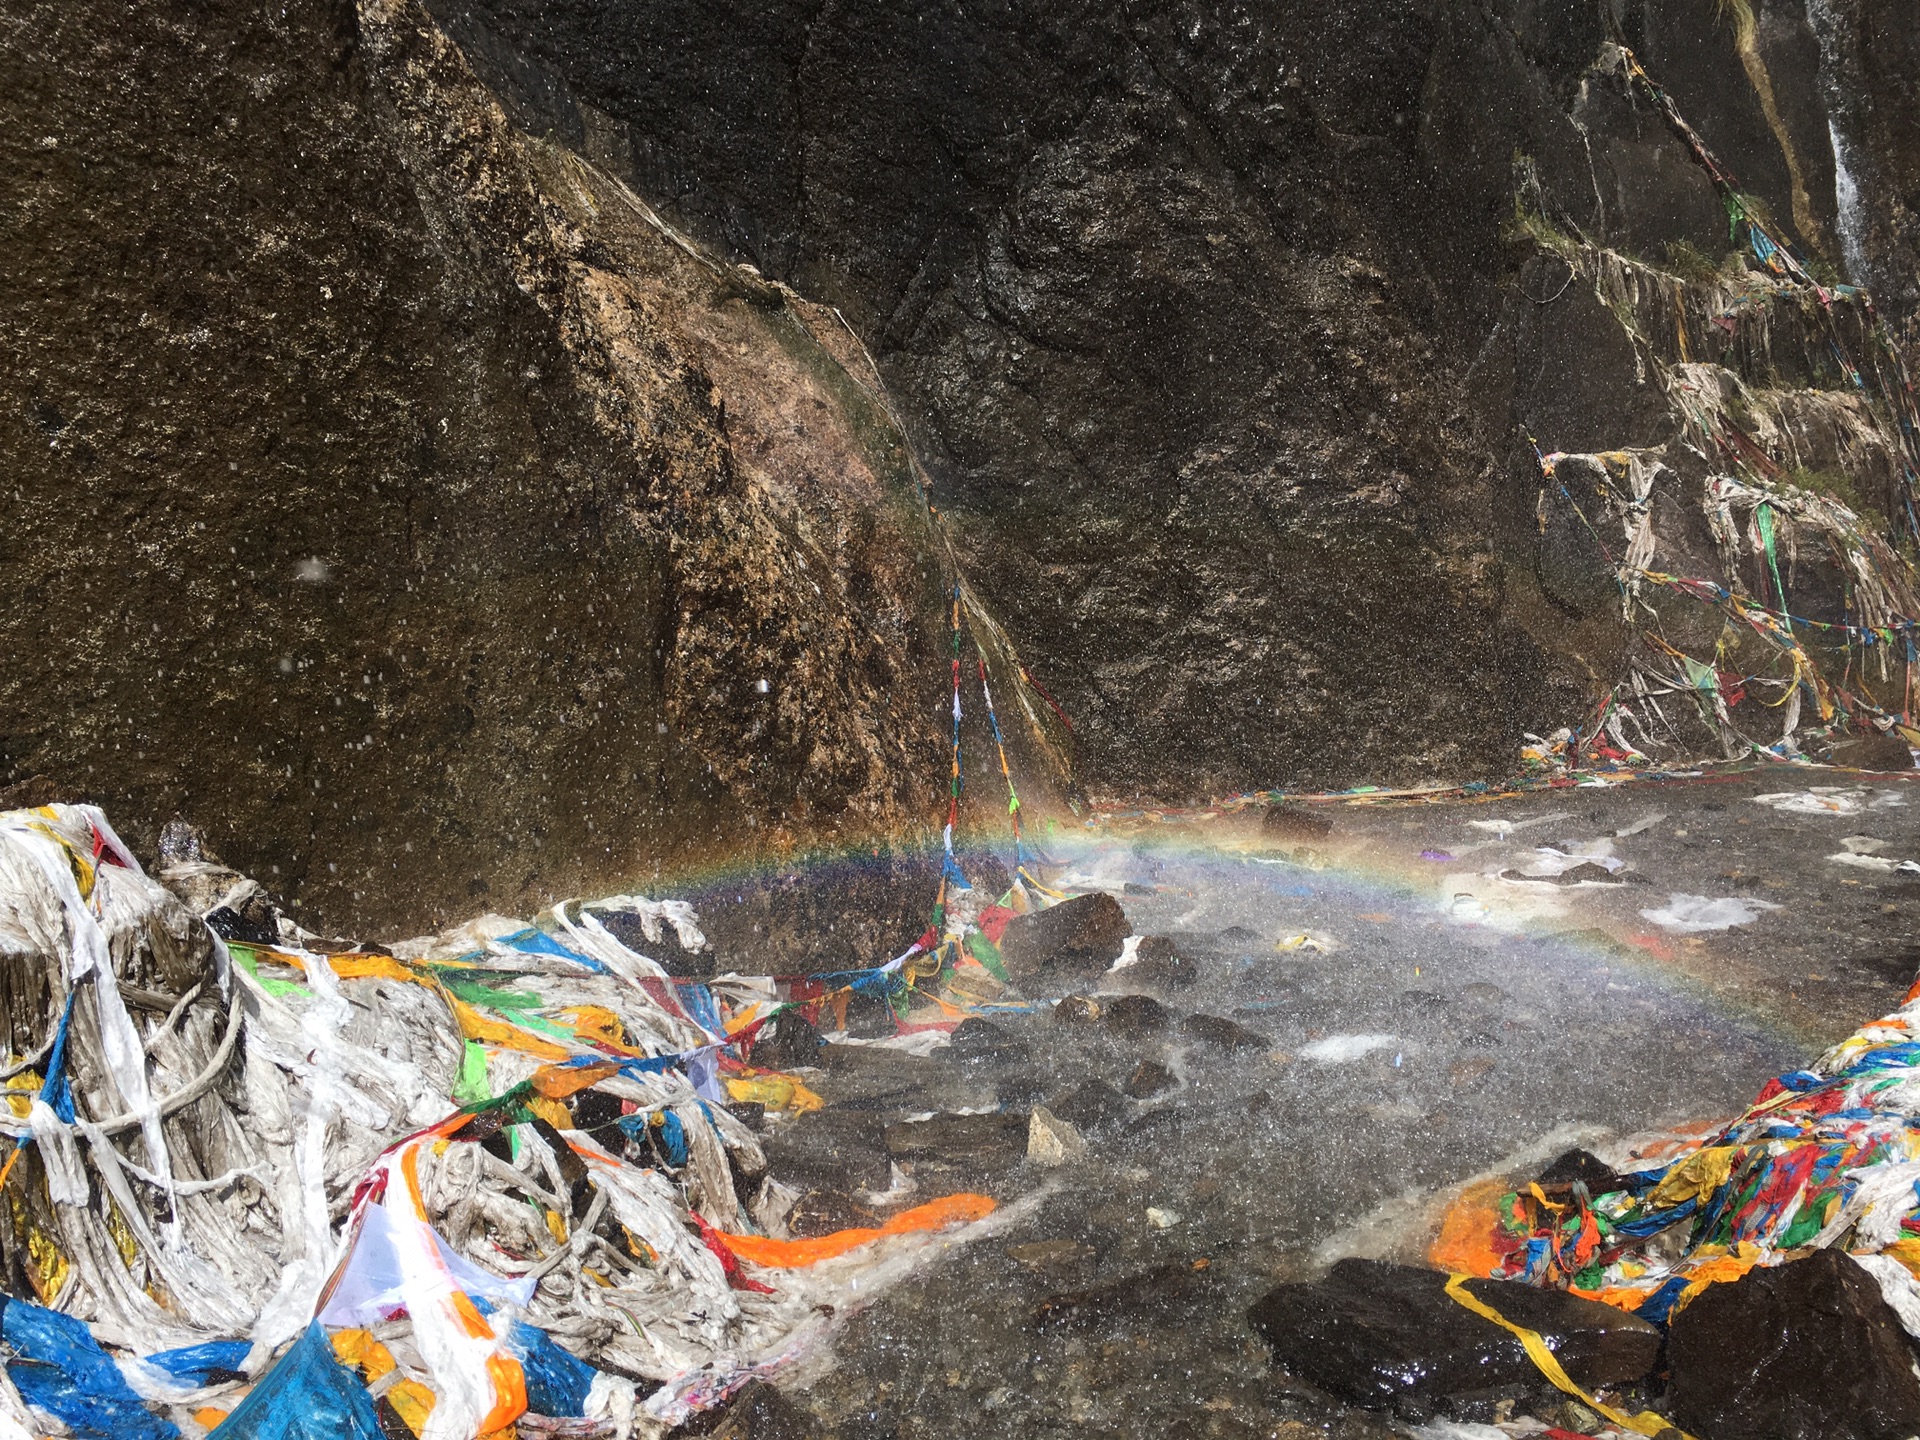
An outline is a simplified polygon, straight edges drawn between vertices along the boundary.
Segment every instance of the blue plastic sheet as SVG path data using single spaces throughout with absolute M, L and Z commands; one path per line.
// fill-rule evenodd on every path
M 521 1364 L 524 1373 L 529 1409 L 535 1413 L 555 1417 L 583 1417 L 589 1391 L 598 1371 L 557 1344 L 545 1331 L 516 1319 L 506 1335 L 507 1348 Z
M 374 1402 L 356 1377 L 338 1362 L 323 1329 L 313 1324 L 217 1428 L 222 1440 L 384 1440 Z
M 183 1383 L 202 1386 L 219 1383 L 243 1375 L 242 1366 L 251 1346 L 246 1340 L 210 1342 L 157 1353 L 146 1357 L 147 1362 Z
M 528 928 L 500 938 L 498 943 L 523 953 L 551 955 L 567 959 L 583 966 L 593 973 L 606 973 L 606 967 L 594 959 L 566 946 L 549 934 L 536 928 Z
M 0 1297 L 0 1336 L 15 1354 L 5 1368 L 26 1403 L 55 1416 L 83 1440 L 177 1440 L 180 1432 L 172 1422 L 152 1412 L 127 1383 L 120 1370 L 80 1320 L 23 1301 Z

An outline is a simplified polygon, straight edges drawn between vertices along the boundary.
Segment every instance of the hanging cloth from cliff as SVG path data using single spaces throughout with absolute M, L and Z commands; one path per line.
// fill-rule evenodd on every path
M 1655 554 L 1656 540 L 1653 528 L 1651 494 L 1656 477 L 1664 467 L 1657 457 L 1634 451 L 1625 453 L 1625 477 L 1628 494 L 1621 516 L 1626 543 L 1621 565 L 1623 580 L 1632 581 L 1648 568 Z M 1623 603 L 1629 604 L 1627 585 L 1622 585 Z M 1614 455 L 1602 458 L 1612 460 Z
M 1755 520 L 1767 562 L 1775 587 L 1783 617 L 1789 609 L 1788 599 L 1778 566 L 1773 506 L 1763 503 L 1755 507 Z

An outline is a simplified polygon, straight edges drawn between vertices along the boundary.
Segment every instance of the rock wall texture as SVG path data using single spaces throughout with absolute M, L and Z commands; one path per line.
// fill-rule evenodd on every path
M 444 33 L 408 4 L 297 0 L 285 5 L 10 5 L 0 112 L 0 207 L 9 234 L 0 309 L 0 464 L 10 495 L 0 546 L 0 783 L 38 776 L 106 803 L 142 843 L 176 810 L 204 823 L 227 858 L 317 914 L 399 925 L 614 886 L 709 852 L 783 854 L 798 845 L 924 835 L 945 791 L 946 561 L 871 362 L 833 313 L 688 247 L 608 174 L 511 126 Z
M 1723 254 L 1727 227 L 1712 190 L 1652 110 L 1587 78 L 1609 37 L 1631 44 L 1739 176 L 1814 252 L 1857 265 L 1909 314 L 1914 261 L 1912 26 L 1896 0 L 1761 1 L 1728 7 L 1711 0 L 1485 0 L 1268 6 L 1189 0 L 1167 6 L 823 0 L 611 6 L 592 0 L 432 0 L 525 126 L 601 156 L 692 230 L 846 312 L 895 388 L 983 593 L 1079 722 L 1081 772 L 1091 788 L 1167 791 L 1401 777 L 1507 766 L 1518 731 L 1581 709 L 1592 682 L 1508 582 L 1512 548 L 1487 543 L 1513 522 L 1505 408 L 1474 370 L 1526 256 L 1507 241 L 1522 156 L 1547 209 L 1590 239 L 1662 259 L 1669 240 Z M 1618 402 L 1619 337 L 1567 332 L 1548 361 L 1570 377 L 1600 371 L 1578 406 L 1598 429 Z M 1852 160 L 1850 212 L 1840 213 L 1830 122 Z

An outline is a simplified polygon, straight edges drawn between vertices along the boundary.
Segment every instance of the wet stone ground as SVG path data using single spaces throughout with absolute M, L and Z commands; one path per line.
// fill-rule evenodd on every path
M 1274 1370 L 1246 1320 L 1247 1307 L 1277 1281 L 1308 1278 L 1347 1253 L 1418 1260 L 1448 1189 L 1488 1172 L 1525 1176 L 1565 1149 L 1727 1116 L 1766 1081 L 1899 1002 L 1916 969 L 1920 876 L 1836 861 L 1844 839 L 1890 863 L 1920 852 L 1920 787 L 1815 771 L 1780 771 L 1728 781 L 1558 792 L 1491 804 L 1337 807 L 1306 820 L 1110 825 L 1056 851 L 1065 888 L 1109 890 L 1139 935 L 1170 936 L 1193 978 L 1172 984 L 1163 965 L 1116 970 L 1074 988 L 1094 1001 L 973 1023 L 930 1057 L 829 1045 L 811 1079 L 829 1107 L 771 1133 L 776 1174 L 827 1192 L 890 1147 L 922 1197 L 974 1187 L 1008 1205 L 992 1233 L 944 1253 L 845 1324 L 832 1351 L 780 1380 L 805 1430 L 855 1437 L 990 1435 L 1355 1436 L 1393 1433 L 1393 1417 L 1351 1410 Z M 1678 895 L 1767 902 L 1748 925 L 1679 933 L 1645 917 Z M 1027 1161 L 1025 1112 L 1037 1102 L 1072 1120 L 1088 1142 L 1086 1158 L 1048 1169 Z M 1499 877 L 1554 863 L 1538 846 L 1592 854 L 1587 884 Z M 1841 784 L 1834 815 L 1783 811 L 1754 796 Z M 1328 948 L 1281 948 L 1303 934 Z

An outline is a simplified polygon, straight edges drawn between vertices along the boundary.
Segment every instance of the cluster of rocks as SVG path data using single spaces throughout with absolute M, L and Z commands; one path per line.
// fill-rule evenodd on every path
M 799 1237 L 878 1222 L 892 1205 L 964 1188 L 1001 1194 L 1020 1185 L 1016 1172 L 1039 1172 L 1083 1155 L 1089 1137 L 1111 1136 L 1124 1147 L 1132 1130 L 1152 1117 L 1155 1102 L 1179 1090 L 1188 1055 L 1212 1058 L 1271 1050 L 1270 1038 L 1230 1017 L 1178 1009 L 1176 998 L 1197 977 L 1197 963 L 1169 936 L 1133 938 L 1124 910 L 1112 896 L 1097 891 L 1018 919 L 1007 927 L 1000 950 L 1010 976 L 1029 995 L 1067 994 L 1036 1009 L 996 1019 L 967 1017 L 931 1055 L 863 1042 L 856 1023 L 854 1039 L 833 1043 L 792 1012 L 753 1051 L 754 1063 L 798 1073 L 827 1100 L 821 1109 L 782 1121 L 745 1108 L 745 1118 L 765 1126 L 764 1144 L 773 1181 L 797 1195 L 784 1223 Z M 1111 969 L 1131 949 L 1125 968 Z
M 1665 1330 L 1616 1308 L 1559 1291 L 1484 1279 L 1467 1282 L 1468 1293 L 1516 1325 L 1539 1334 L 1574 1384 L 1628 1415 L 1650 1408 L 1678 1429 L 1702 1440 L 1902 1440 L 1920 1431 L 1920 1373 L 1913 1344 L 1871 1275 L 1843 1251 L 1820 1250 L 1706 1289 L 1676 1312 Z M 1611 1428 L 1600 1414 L 1552 1388 L 1514 1334 L 1453 1300 L 1440 1272 L 1379 1261 L 1346 1258 L 1316 1281 L 1278 1285 L 1251 1308 L 1248 1319 L 1292 1384 L 1313 1387 L 1345 1405 L 1392 1411 L 1402 1421 L 1490 1422 L 1532 1415 L 1558 1430 L 1595 1435 Z M 1570 1170 L 1566 1160 L 1591 1157 L 1564 1157 L 1547 1175 Z

